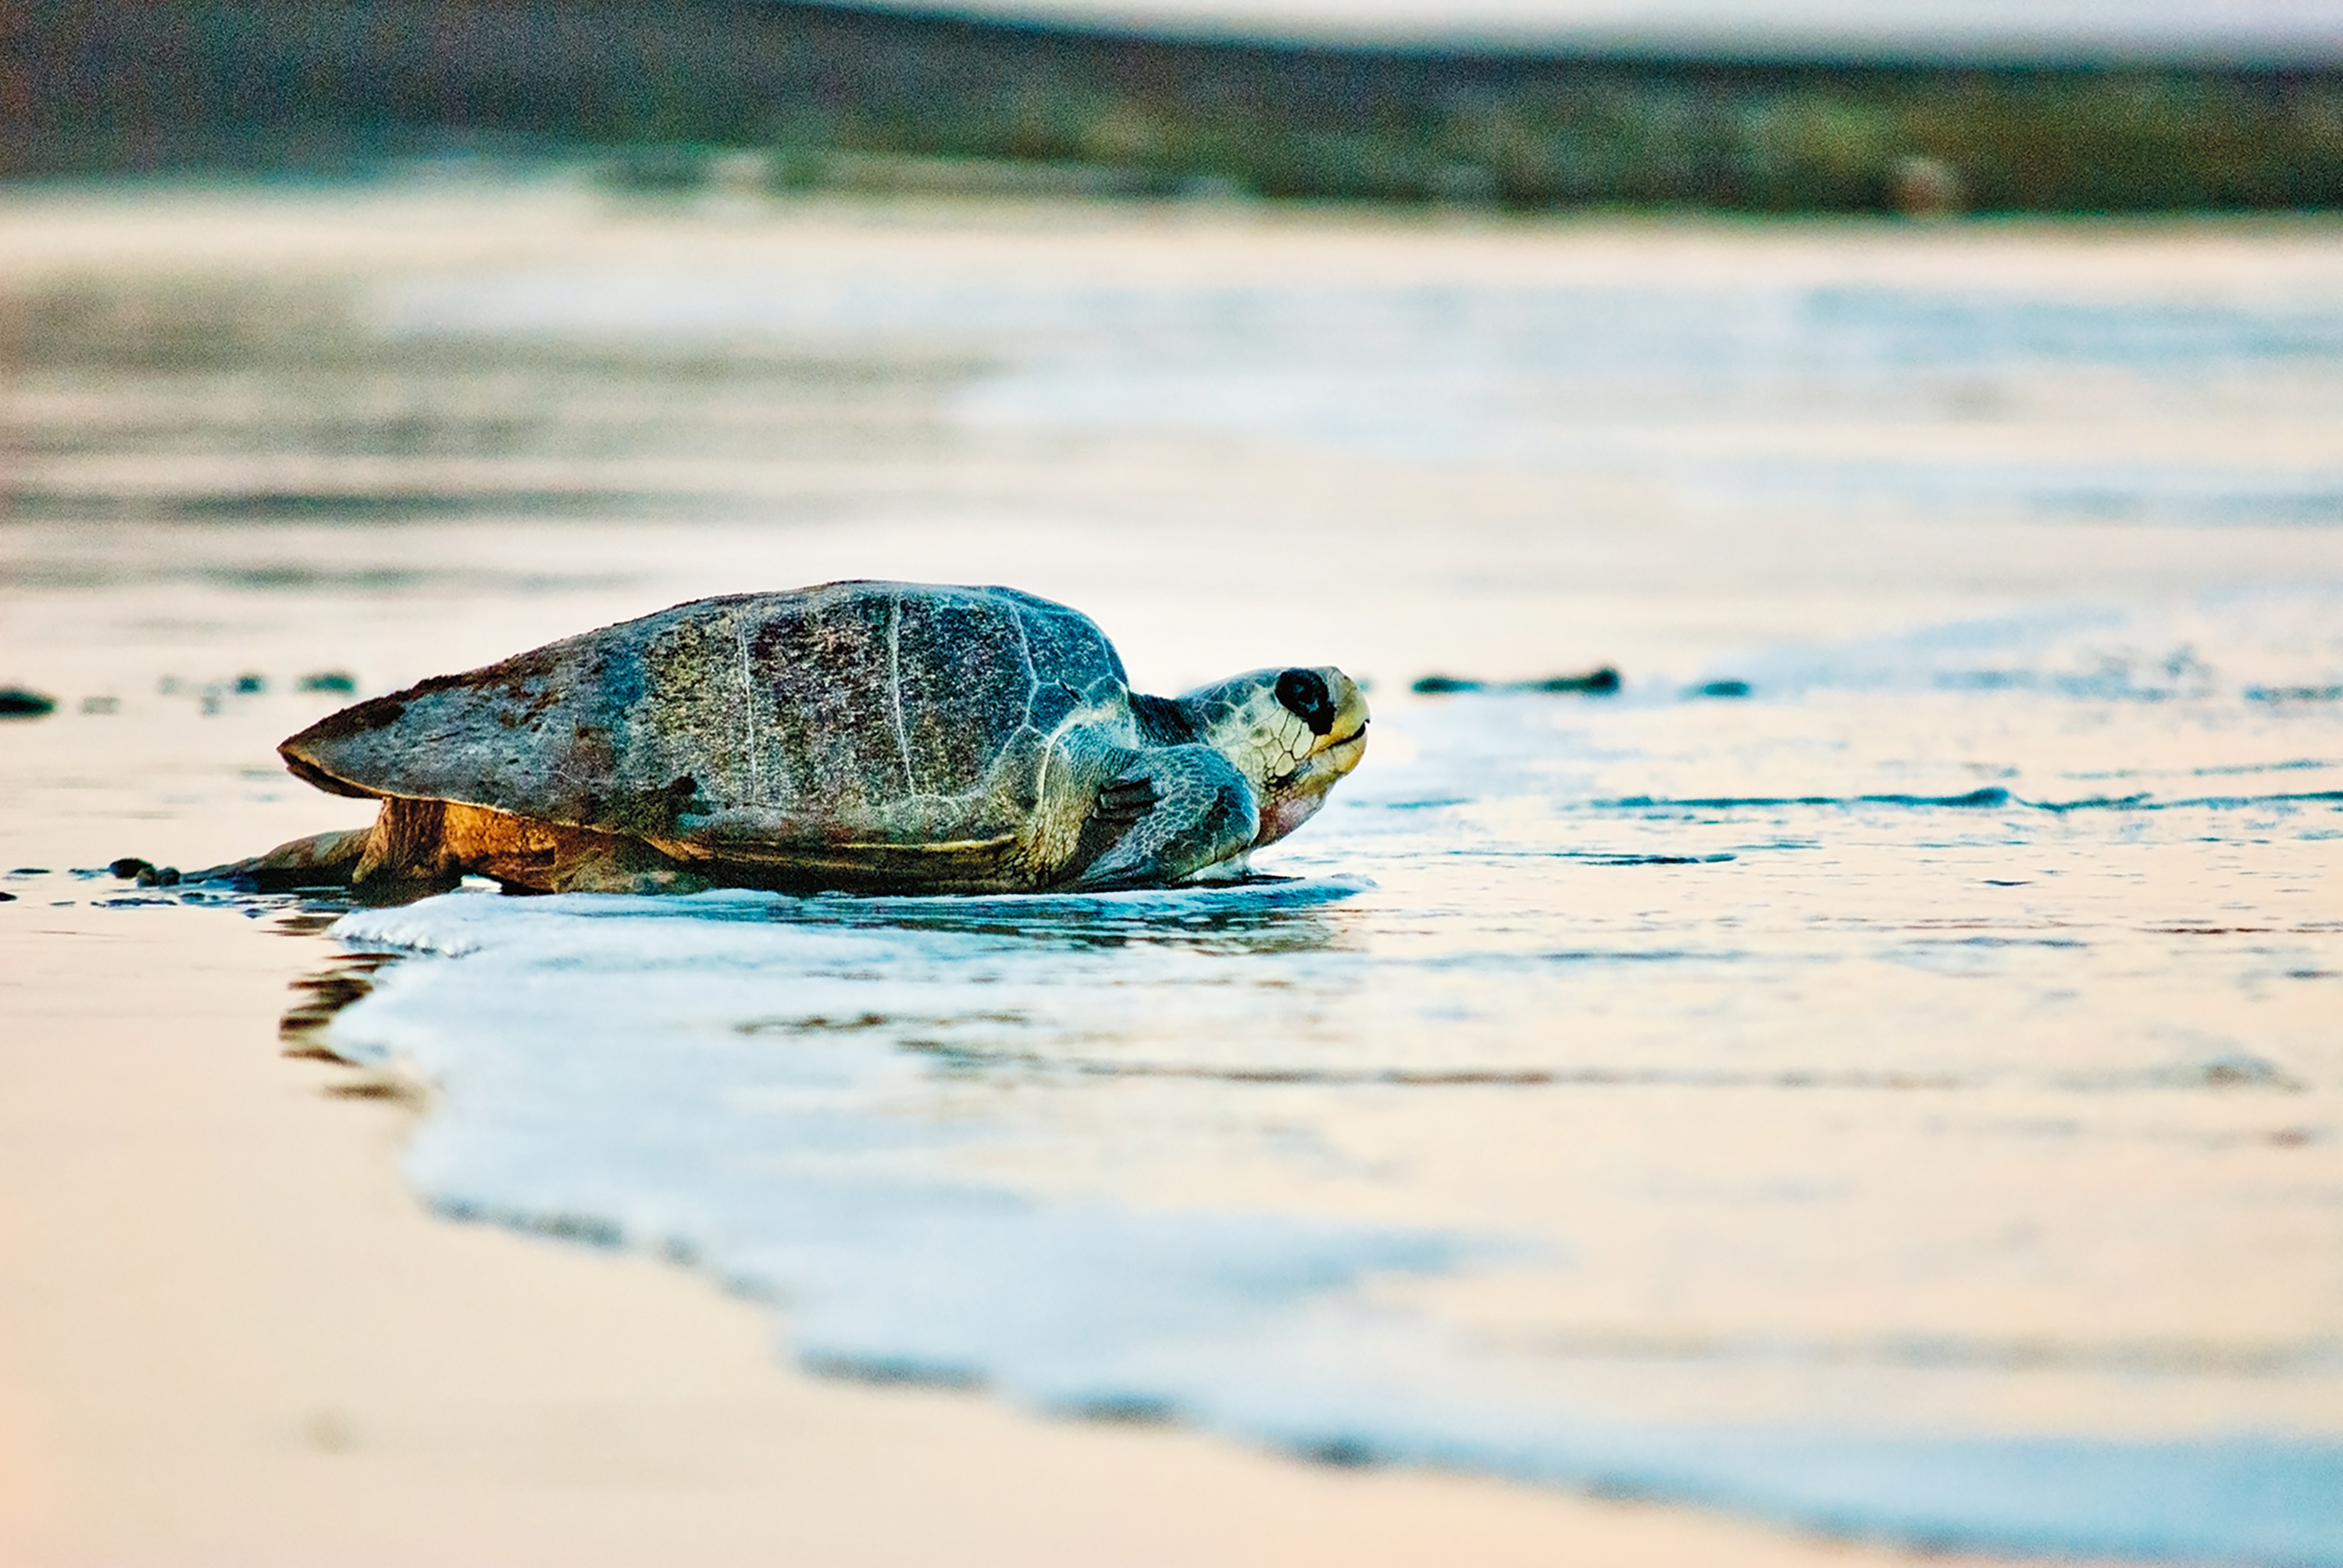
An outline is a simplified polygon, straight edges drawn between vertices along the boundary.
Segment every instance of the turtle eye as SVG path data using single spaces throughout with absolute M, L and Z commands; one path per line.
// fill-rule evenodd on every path
M 1304 721 L 1314 735 L 1323 736 L 1331 730 L 1335 715 L 1326 682 L 1314 671 L 1304 669 L 1288 669 L 1279 676 L 1275 689 L 1276 699 L 1286 709 Z

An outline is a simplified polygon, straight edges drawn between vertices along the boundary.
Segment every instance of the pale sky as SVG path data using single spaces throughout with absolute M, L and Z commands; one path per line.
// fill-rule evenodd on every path
M 1952 52 L 1992 55 L 2182 55 L 2235 59 L 2343 60 L 2343 0 L 900 0 L 907 8 L 1131 25 L 1182 33 L 1393 41 L 1510 42 L 1657 48 L 1685 45 L 1757 55 Z

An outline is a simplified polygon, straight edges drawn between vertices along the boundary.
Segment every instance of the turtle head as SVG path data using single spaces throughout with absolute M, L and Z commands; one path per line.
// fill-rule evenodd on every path
M 1359 687 L 1338 668 L 1298 667 L 1252 671 L 1187 693 L 1180 700 L 1204 741 L 1227 757 L 1254 787 L 1261 803 L 1256 848 L 1282 839 L 1314 814 L 1335 782 L 1358 764 L 1365 750 L 1368 709 Z

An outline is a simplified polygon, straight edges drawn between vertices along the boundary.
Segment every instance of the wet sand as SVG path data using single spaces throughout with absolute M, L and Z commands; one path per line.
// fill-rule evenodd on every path
M 1901 1551 L 1797 1538 L 1677 1509 L 1565 1496 L 1456 1476 L 1310 1465 L 1172 1429 L 1043 1421 L 971 1393 L 814 1380 L 776 1362 L 769 1312 L 659 1262 L 430 1219 L 400 1183 L 394 1161 L 417 1112 L 410 1090 L 276 1051 L 270 1024 L 321 955 L 312 937 L 270 938 L 228 912 L 156 922 L 75 909 L 9 911 L 0 1107 L 0 1562 L 29 1568 L 93 1565 L 784 1563 L 810 1564 L 1603 1563 L 1866 1564 L 1912 1561 Z
M 397 1171 L 418 1091 L 278 1052 L 276 1020 L 332 949 L 291 912 L 99 909 L 55 877 L 10 883 L 0 991 L 0 1561 L 31 1565 L 318 1563 L 1872 1563 L 1907 1555 L 1633 1502 L 1592 1500 L 1450 1475 L 1314 1466 L 1178 1430 L 1046 1421 L 969 1393 L 809 1379 L 776 1356 L 770 1310 L 659 1263 L 430 1218 Z M 350 667 L 371 691 L 701 591 L 855 572 L 1018 581 L 1091 608 L 1164 685 L 1275 658 L 1376 617 L 1394 680 L 1438 665 L 1522 676 L 1614 658 L 1629 667 L 1810 634 L 1855 635 L 2088 581 L 2151 595 L 2343 572 L 2336 531 L 2243 524 L 2219 534 L 2077 522 L 2052 535 L 1989 515 L 1956 532 L 1889 516 L 1851 553 L 1835 524 L 1783 511 L 1762 538 L 1658 501 L 1645 480 L 1295 457 L 1193 433 L 972 436 L 938 411 L 980 347 L 929 340 L 857 377 L 806 353 L 767 379 L 657 388 L 611 417 L 698 418 L 733 447 L 504 454 L 218 442 L 315 409 L 313 388 L 264 372 L 100 397 L 54 377 L 11 395 L 13 517 L 1 675 L 60 692 L 69 711 L 0 733 L 0 861 L 64 870 L 132 850 L 195 865 L 352 819 L 351 808 L 276 778 L 269 744 L 339 699 L 286 692 L 302 670 Z M 2259 299 L 2336 283 L 2331 229 L 1982 234 L 1594 226 L 1561 232 L 1234 214 L 1104 215 L 699 214 L 692 229 L 549 196 L 488 221 L 489 198 L 260 200 L 228 193 L 141 203 L 10 199 L 5 282 L 16 292 L 146 281 L 297 300 L 377 276 L 553 266 L 790 265 L 835 280 L 879 267 L 1050 278 L 1361 280 L 1714 277 L 1721 267 L 1780 276 L 1945 280 Z M 2107 417 L 2079 380 L 2059 417 L 1915 431 L 1891 419 L 1687 423 L 1674 437 L 1698 450 L 1954 447 L 2012 459 L 2081 443 L 2119 461 L 2216 448 L 2277 470 L 2332 463 L 2332 419 L 2243 399 L 2232 419 Z M 186 497 L 532 497 L 684 493 L 697 509 L 655 532 L 608 518 L 350 526 L 348 515 L 190 527 L 169 514 Z M 1184 529 L 1149 581 L 1080 548 L 1085 528 L 1169 528 Z M 196 693 L 249 666 L 267 669 L 271 694 L 199 715 Z M 167 438 L 197 399 L 215 444 Z M 71 711 L 83 696 L 116 696 L 114 719 Z M 397 415 L 397 385 L 350 416 Z M 726 521 L 763 508 L 783 528 Z

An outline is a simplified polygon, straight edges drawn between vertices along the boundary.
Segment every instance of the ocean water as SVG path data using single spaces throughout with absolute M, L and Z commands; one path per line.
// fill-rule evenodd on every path
M 2343 353 L 2343 316 L 2328 278 L 2306 292 L 2269 296 L 2097 288 L 2097 297 L 1961 281 L 1749 268 L 1749 276 L 1329 279 L 1290 266 L 1241 279 L 1027 276 L 1001 265 L 965 275 L 877 275 L 813 256 L 783 285 L 764 271 L 646 265 L 618 272 L 574 266 L 399 280 L 373 301 L 376 326 L 397 343 L 590 341 L 916 351 L 950 343 L 976 362 L 950 401 L 956 422 L 975 430 L 1079 436 L 1170 432 L 1243 446 L 1286 443 L 1364 460 L 1561 470 L 1584 482 L 1664 471 L 1672 487 L 1702 509 L 1830 506 L 1953 521 L 1982 516 L 2170 525 L 2343 524 L 2343 463 L 2329 446 L 2291 452 L 2107 451 L 2097 442 L 2003 442 L 1991 452 L 1782 440 L 1783 429 L 1854 419 L 1873 427 L 1991 429 L 2070 397 L 2065 421 L 2107 413 L 2192 425 L 2191 415 L 2268 412 L 2281 426 L 2327 404 Z
M 1153 691 L 1272 662 L 1333 661 L 1373 682 L 1373 744 L 1325 811 L 1235 886 L 1027 900 L 447 898 L 337 915 L 317 966 L 372 988 L 307 1038 L 428 1086 L 404 1171 L 439 1214 L 658 1254 L 778 1309 L 776 1352 L 843 1376 L 963 1383 L 1071 1418 L 1179 1421 L 1336 1463 L 1426 1462 L 1930 1544 L 2275 1563 L 2343 1563 L 2343 262 L 2331 228 L 1429 224 L 1253 210 L 618 206 L 566 191 L 430 190 L 6 206 L 16 297 L 72 279 L 51 347 L 11 349 L 11 516 L 0 537 L 6 671 L 62 699 L 0 753 L 19 900 L 107 903 L 126 920 L 216 920 L 281 909 L 66 876 L 126 852 L 196 866 L 357 818 L 279 774 L 268 748 L 348 698 L 299 682 L 332 671 L 366 695 L 699 594 L 859 576 L 1012 582 L 1091 610 Z M 1516 687 L 1607 662 L 1624 677 L 1610 697 Z M 1411 689 L 1435 672 L 1491 684 L 1446 696 Z

